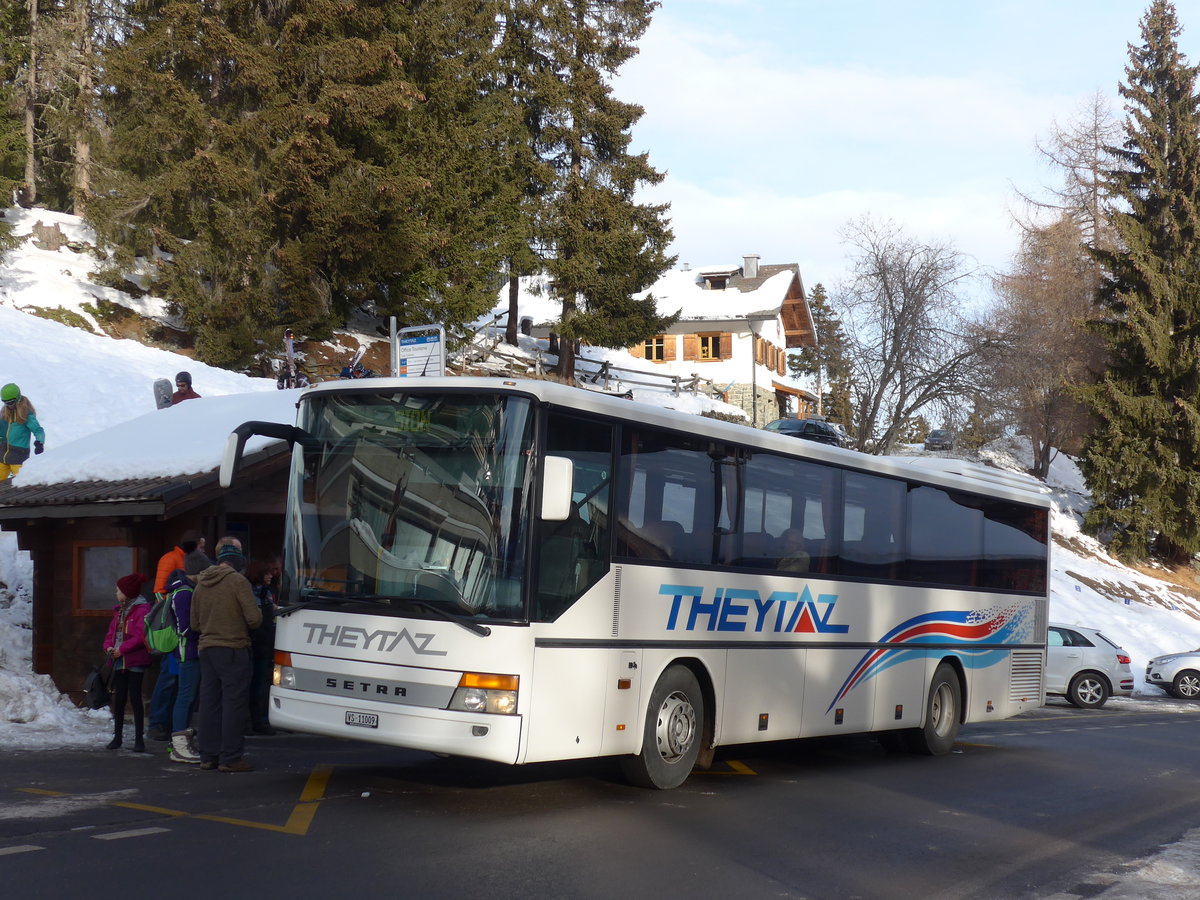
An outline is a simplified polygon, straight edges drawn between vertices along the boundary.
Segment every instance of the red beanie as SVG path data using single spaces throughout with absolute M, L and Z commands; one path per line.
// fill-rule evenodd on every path
M 124 596 L 129 599 L 133 599 L 140 596 L 142 587 L 150 579 L 141 573 L 131 573 L 117 580 L 116 586 Z

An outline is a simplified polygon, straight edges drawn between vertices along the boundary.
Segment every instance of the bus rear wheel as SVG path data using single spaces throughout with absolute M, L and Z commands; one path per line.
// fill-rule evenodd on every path
M 960 723 L 962 706 L 961 687 L 957 674 L 951 665 L 942 662 L 936 669 L 928 692 L 924 726 L 904 732 L 909 752 L 935 756 L 945 755 L 950 752 L 956 739 Z
M 622 768 L 627 779 L 637 786 L 663 790 L 675 788 L 686 780 L 699 756 L 705 719 L 704 698 L 695 675 L 684 666 L 676 665 L 666 669 L 655 686 L 648 705 L 641 752 L 636 755 L 622 758 Z

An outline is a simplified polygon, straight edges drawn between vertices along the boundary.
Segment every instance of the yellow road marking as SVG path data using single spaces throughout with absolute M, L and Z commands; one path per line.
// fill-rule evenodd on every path
M 725 760 L 725 764 L 733 771 L 722 771 L 711 769 L 696 770 L 702 774 L 727 776 L 728 775 L 757 775 L 757 772 L 751 769 L 743 763 L 738 760 Z
M 289 834 L 304 835 L 313 822 L 319 803 L 322 799 L 333 770 L 332 766 L 318 766 L 311 773 L 284 826 L 229 817 L 204 814 L 194 814 L 184 811 L 124 801 L 115 801 L 107 805 L 172 817 L 186 817 Z M 72 796 L 68 793 L 36 788 L 17 788 L 21 792 L 46 796 L 61 797 Z

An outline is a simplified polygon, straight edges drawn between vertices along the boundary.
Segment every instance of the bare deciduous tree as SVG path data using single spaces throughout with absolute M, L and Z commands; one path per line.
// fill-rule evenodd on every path
M 1114 161 L 1109 148 L 1119 144 L 1124 134 L 1109 100 L 1097 91 L 1066 125 L 1053 124 L 1048 138 L 1037 142 L 1037 150 L 1044 160 L 1062 174 L 1062 187 L 1048 189 L 1050 198 L 1038 200 L 1021 192 L 1021 198 L 1039 210 L 1073 216 L 1079 225 L 1082 242 L 1094 248 L 1107 249 L 1112 247 L 1114 236 L 1105 208 L 1106 190 L 1104 183 L 1104 172 L 1112 167 Z M 1025 225 L 1027 230 L 1038 226 Z
M 1083 248 L 1084 226 L 1072 215 L 1064 215 L 1052 224 L 1026 232 L 1011 271 L 994 279 L 998 301 L 991 324 L 994 339 L 986 356 L 993 400 L 1033 443 L 1033 472 L 1044 479 L 1057 449 L 1077 453 L 1088 423 L 1086 409 L 1073 397 L 1072 386 L 1092 379 L 1103 354 L 1097 337 L 1084 329 L 1084 323 L 1093 312 L 1098 270 Z
M 924 244 L 906 235 L 898 225 L 862 218 L 845 227 L 844 241 L 856 251 L 851 278 L 834 294 L 846 331 L 846 353 L 852 368 L 852 394 L 857 448 L 886 454 L 897 440 L 907 419 L 932 409 L 952 410 L 977 382 L 981 331 L 962 313 L 968 280 L 973 274 L 960 254 L 949 245 Z

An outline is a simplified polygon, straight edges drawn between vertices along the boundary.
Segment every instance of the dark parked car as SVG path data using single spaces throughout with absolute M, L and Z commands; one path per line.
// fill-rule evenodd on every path
M 811 418 L 800 419 L 796 418 L 784 418 L 772 421 L 765 426 L 766 430 L 770 430 L 800 438 L 842 447 L 848 447 L 851 441 L 841 426 L 823 419 Z
M 954 446 L 955 433 L 947 429 L 932 429 L 924 441 L 924 450 L 952 450 Z

